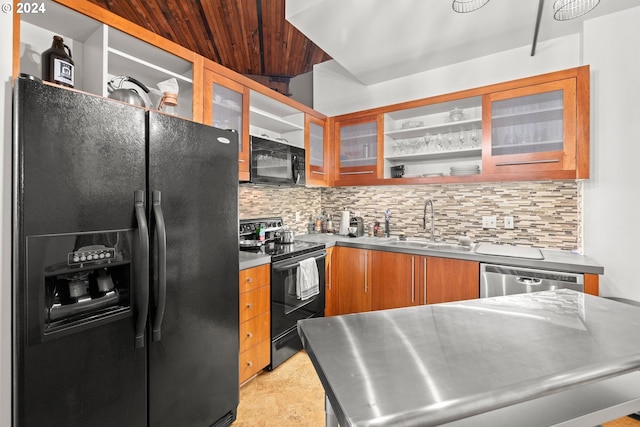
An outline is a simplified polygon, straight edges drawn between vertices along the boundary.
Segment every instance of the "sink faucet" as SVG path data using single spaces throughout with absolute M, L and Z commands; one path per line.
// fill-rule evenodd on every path
M 434 211 L 433 200 L 431 199 L 426 199 L 424 204 L 423 217 L 423 228 L 426 232 L 426 224 L 427 206 L 430 205 L 431 211 L 431 241 L 435 241 L 434 224 Z

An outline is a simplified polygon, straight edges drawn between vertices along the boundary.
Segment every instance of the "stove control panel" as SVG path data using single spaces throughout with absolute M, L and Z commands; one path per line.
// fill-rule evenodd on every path
M 239 226 L 239 235 L 242 236 L 255 235 L 258 229 L 262 228 L 266 233 L 280 231 L 283 227 L 283 220 L 280 218 L 264 218 L 260 219 L 246 220 L 241 220 Z

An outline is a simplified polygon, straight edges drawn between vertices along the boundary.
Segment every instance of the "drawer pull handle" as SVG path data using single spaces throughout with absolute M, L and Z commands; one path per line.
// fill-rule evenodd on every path
M 253 333 L 251 332 L 249 332 L 245 335 L 248 335 L 246 336 L 250 338 L 253 337 Z
M 249 277 L 245 280 L 249 283 L 253 282 L 253 279 L 250 277 Z
M 245 305 L 247 306 L 247 308 L 251 309 L 253 305 L 249 303 L 250 304 Z
M 247 364 L 248 368 L 249 367 L 253 366 L 253 362 L 252 361 L 248 361 Z

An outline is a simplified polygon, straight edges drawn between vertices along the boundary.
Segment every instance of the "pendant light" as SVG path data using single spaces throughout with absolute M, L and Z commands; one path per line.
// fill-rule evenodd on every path
M 576 18 L 585 14 L 594 8 L 599 4 L 600 0 L 556 0 L 553 5 L 554 13 L 554 19 L 561 21 L 570 20 Z
M 487 4 L 489 0 L 454 0 L 452 5 L 453 11 L 460 13 L 466 13 L 474 11 L 478 9 Z

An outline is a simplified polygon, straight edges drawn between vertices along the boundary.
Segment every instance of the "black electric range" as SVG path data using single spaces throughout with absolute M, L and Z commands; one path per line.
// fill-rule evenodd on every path
M 261 218 L 249 220 L 240 220 L 239 241 L 244 245 L 239 245 L 242 250 L 271 256 L 270 308 L 271 318 L 271 343 L 270 362 L 266 369 L 274 369 L 302 348 L 301 340 L 297 332 L 297 324 L 299 320 L 323 316 L 326 297 L 325 282 L 326 270 L 325 265 L 326 257 L 325 244 L 296 241 L 284 244 L 281 240 L 281 232 L 284 228 L 282 218 Z M 299 294 L 301 275 L 299 270 L 304 262 L 304 269 L 310 268 L 308 260 L 313 258 L 317 271 L 317 280 L 315 293 L 303 297 Z

